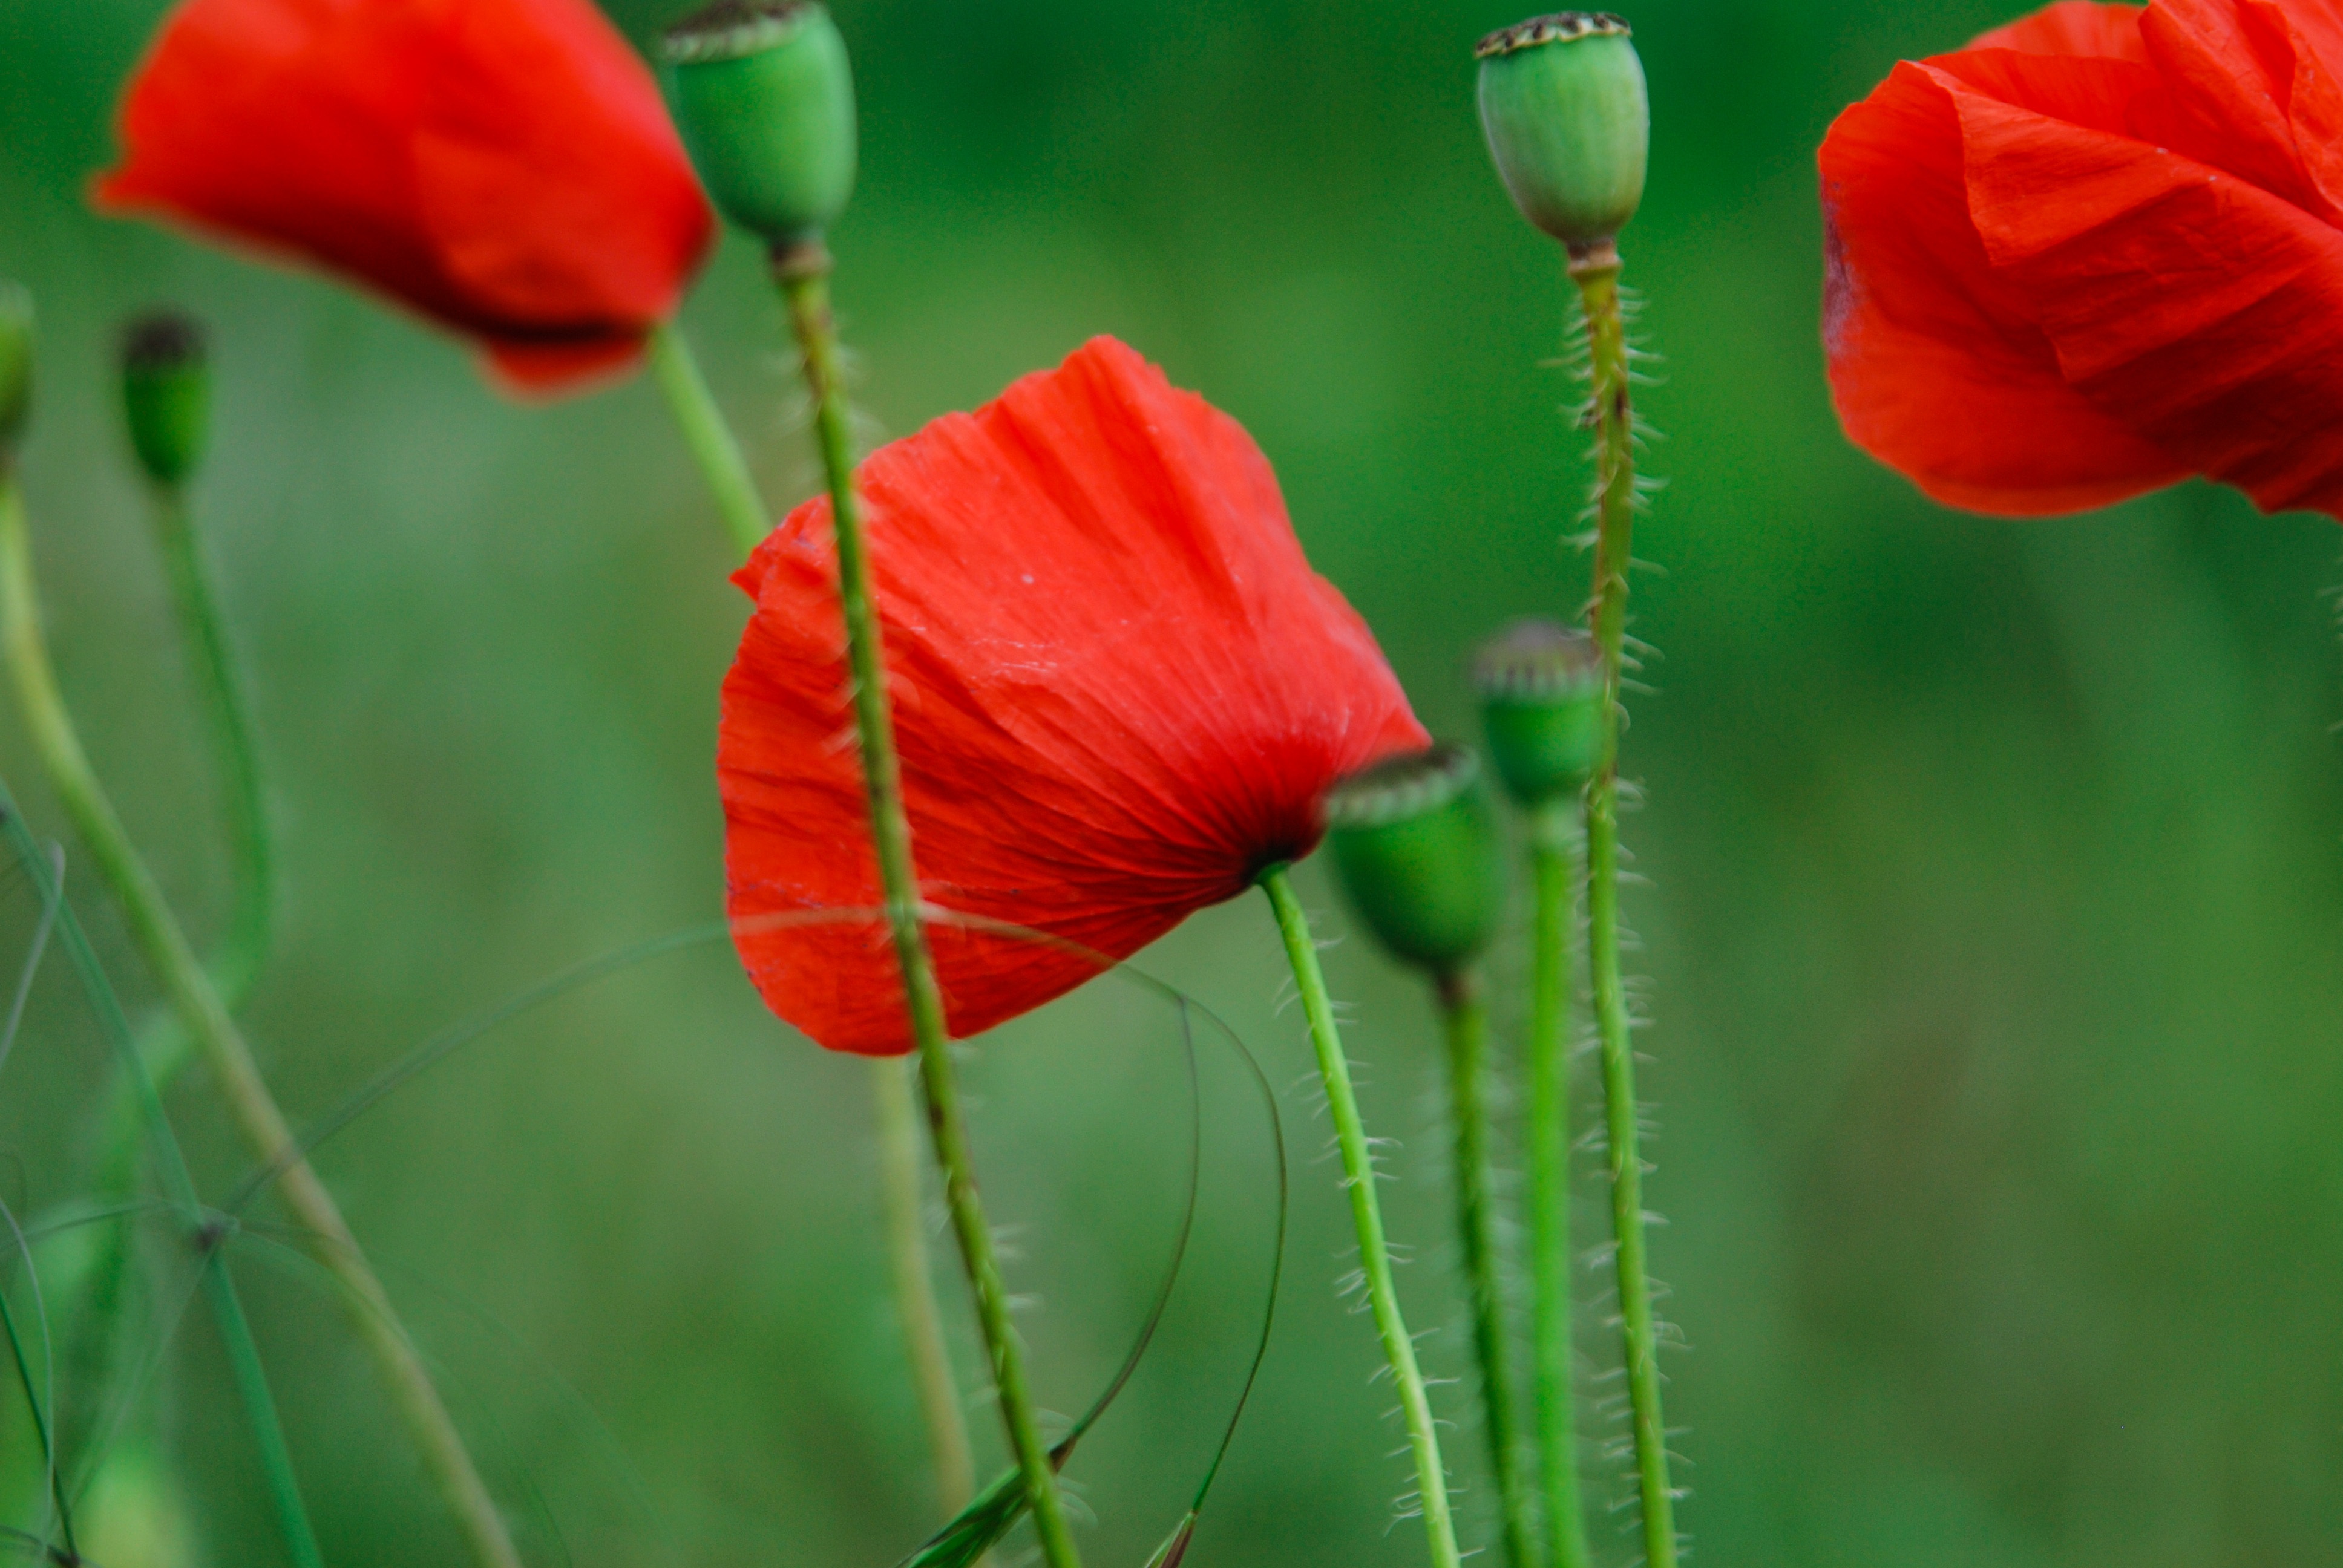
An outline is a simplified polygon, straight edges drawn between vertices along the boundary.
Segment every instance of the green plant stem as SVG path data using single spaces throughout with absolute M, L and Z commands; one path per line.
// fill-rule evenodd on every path
M 222 614 L 211 566 L 181 486 L 158 484 L 150 489 L 156 538 L 179 627 L 186 672 L 198 692 L 216 779 L 224 793 L 234 870 L 235 903 L 226 930 L 206 961 L 214 985 L 229 1012 L 237 1011 L 266 964 L 275 927 L 275 855 L 264 778 L 246 690 Z M 116 1356 L 116 1313 L 127 1261 L 127 1231 L 116 1227 L 102 1240 L 88 1271 L 85 1314 L 75 1330 L 73 1361 L 89 1388 L 105 1387 Z M 121 1067 L 102 1126 L 97 1191 L 109 1197 L 126 1196 L 136 1187 L 142 1139 L 141 1099 L 129 1067 Z M 139 1050 L 146 1071 L 164 1088 L 173 1082 L 190 1054 L 191 1037 L 167 1011 L 146 1027 Z
M 275 920 L 275 851 L 264 779 L 246 686 L 226 630 L 209 560 L 181 487 L 159 485 L 153 489 L 154 521 L 158 548 L 172 593 L 190 674 L 200 692 L 217 780 L 225 791 L 235 876 L 235 900 L 231 919 L 208 966 L 216 987 L 232 1012 L 253 987 L 271 949 Z
M 1530 1168 L 1534 1379 L 1547 1559 L 1553 1568 L 1588 1568 L 1591 1559 L 1579 1488 L 1573 1361 L 1574 1316 L 1569 1207 L 1568 1024 L 1573 803 L 1563 799 L 1538 808 L 1532 820 L 1530 854 L 1535 902 L 1531 1019 Z
M 713 396 L 679 327 L 670 321 L 654 327 L 649 337 L 649 354 L 654 375 L 680 432 L 712 491 L 722 520 L 738 553 L 745 559 L 766 537 L 771 524 L 741 449 Z
M 55 681 L 41 632 L 30 544 L 20 499 L 12 484 L 0 492 L 0 635 L 28 729 L 55 790 L 87 849 L 96 869 L 120 905 L 131 936 L 154 970 L 173 1010 L 201 1049 L 256 1159 L 265 1163 L 284 1161 L 280 1190 L 321 1263 L 346 1287 L 354 1324 L 482 1568 L 520 1568 L 508 1531 L 431 1380 L 330 1194 L 296 1149 L 295 1139 L 236 1026 L 95 777 Z
M 946 1017 L 924 931 L 867 550 L 854 490 L 847 404 L 829 297 L 827 252 L 817 243 L 777 253 L 773 266 L 799 347 L 833 508 L 833 528 L 857 729 L 881 885 L 924 1086 L 931 1141 L 944 1178 L 948 1208 L 975 1300 L 1010 1443 L 1026 1479 L 1037 1533 L 1050 1568 L 1078 1568 L 1079 1559 L 1048 1447 L 1042 1440 L 1026 1380 L 1022 1352 L 980 1197 L 949 1044 Z
M 253 1423 L 265 1480 L 295 1568 L 324 1568 L 324 1559 L 311 1526 L 286 1439 L 278 1421 L 266 1370 L 221 1251 L 214 1249 L 203 1263 L 205 1293 L 221 1332 L 232 1374 L 246 1412 L 266 1413 Z
M 873 1100 L 881 1201 L 895 1300 L 906 1339 L 906 1349 L 930 1442 L 939 1497 L 946 1516 L 958 1513 L 973 1494 L 973 1462 L 965 1413 L 951 1362 L 932 1275 L 930 1271 L 920 1192 L 921 1171 L 918 1108 L 900 1062 L 873 1062 Z M 649 348 L 654 373 L 715 501 L 731 542 L 744 560 L 769 532 L 769 516 L 738 442 L 678 326 L 669 321 L 653 328 Z
M 0 828 L 45 903 L 56 909 L 59 935 L 107 1035 L 170 1199 L 187 1228 L 190 1240 L 210 1250 L 203 1262 L 205 1292 L 238 1384 L 239 1395 L 288 1555 L 297 1568 L 317 1568 L 322 1560 L 255 1341 L 223 1257 L 203 1230 L 196 1190 L 170 1126 L 157 1085 L 144 1063 L 117 997 L 111 990 L 75 914 L 21 819 L 4 780 L 0 780 Z M 21 532 L 20 503 L 12 486 L 0 477 L 0 539 L 4 541 L 12 513 Z M 0 633 L 7 628 L 4 605 L 0 605 Z
M 1376 1186 L 1378 1179 L 1332 1005 L 1306 916 L 1283 866 L 1272 866 L 1258 879 L 1272 907 L 1304 1010 L 1335 1131 L 1359 1243 L 1364 1286 L 1399 1397 L 1413 1459 L 1433 1568 L 1459 1568 L 1460 1561 L 1438 1437 L 1424 1383 L 1397 1294 Z
M 1438 990 L 1447 1039 L 1453 1149 L 1453 1180 L 1485 1418 L 1486 1437 L 1497 1482 L 1506 1559 L 1515 1568 L 1536 1568 L 1531 1493 L 1521 1464 L 1494 1204 L 1490 1190 L 1490 1156 L 1485 1070 L 1489 1040 L 1488 1012 L 1481 975 L 1465 968 L 1440 977 Z
M 895 1298 L 928 1434 L 940 1506 L 946 1517 L 956 1515 L 966 1506 L 974 1492 L 973 1457 L 957 1382 L 950 1359 L 930 1262 L 920 1183 L 921 1167 L 917 1104 L 910 1071 L 897 1059 L 880 1059 L 871 1064 L 883 1213 Z
M 1586 792 L 1587 893 L 1592 1000 L 1600 1044 L 1623 1342 L 1648 1568 L 1674 1568 L 1677 1555 L 1654 1318 L 1648 1271 L 1633 1043 L 1622 974 L 1619 902 L 1618 760 L 1623 655 L 1634 503 L 1632 412 L 1616 250 L 1606 242 L 1572 256 L 1569 269 L 1584 305 L 1590 351 L 1597 463 L 1595 585 L 1589 616 L 1602 660 L 1604 692 L 1597 765 Z

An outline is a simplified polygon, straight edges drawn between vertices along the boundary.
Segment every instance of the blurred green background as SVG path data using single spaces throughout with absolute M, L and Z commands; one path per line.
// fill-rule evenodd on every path
M 1655 110 L 1650 196 L 1622 241 L 1667 379 L 1645 397 L 1668 487 L 1642 533 L 1634 631 L 1664 650 L 1627 742 L 1650 804 L 1629 823 L 1651 994 L 1657 1267 L 1691 1349 L 1668 1362 L 1696 1563 L 2197 1568 L 2331 1562 L 2343 1527 L 2343 779 L 2335 526 L 2194 485 L 2089 518 L 2017 525 L 1944 512 L 1844 445 L 1821 379 L 1814 148 L 1831 116 L 1889 68 L 2009 15 L 1989 4 L 1652 0 L 1634 15 Z M 744 614 L 702 487 L 647 383 L 538 409 L 500 402 L 454 345 L 345 291 L 86 213 L 116 89 L 160 10 L 151 0 L 0 0 L 0 270 L 37 290 L 46 335 L 38 425 L 24 466 L 62 675 L 123 809 L 199 931 L 226 912 L 221 839 L 107 370 L 117 320 L 167 300 L 212 322 L 219 363 L 217 455 L 196 491 L 256 686 L 284 833 L 288 940 L 248 1014 L 287 1103 L 314 1118 L 430 1032 L 585 958 L 713 918 L 722 885 L 711 755 L 717 686 Z M 1575 607 L 1582 438 L 1564 427 L 1558 257 L 1508 207 L 1478 142 L 1469 46 L 1518 15 L 1479 0 L 1365 6 L 1307 0 L 838 0 L 863 93 L 867 155 L 837 284 L 874 439 L 975 402 L 1099 331 L 1120 334 L 1245 421 L 1275 461 L 1310 554 L 1368 616 L 1433 729 L 1469 737 L 1463 653 L 1504 618 Z M 498 1031 L 367 1115 L 321 1160 L 436 1355 L 540 1563 L 889 1563 L 933 1523 L 919 1428 L 883 1288 L 863 1073 L 773 1023 L 719 946 L 650 962 Z M 1112 1368 L 1161 1267 L 1183 1185 L 1185 1072 L 1169 1006 L 1112 980 L 990 1041 L 972 1065 L 981 1155 L 1049 1406 L 1077 1410 Z M 1334 1298 L 1348 1234 L 1265 907 L 1252 900 L 1205 913 L 1141 960 L 1229 1020 L 1281 1089 L 1296 1171 L 1291 1263 L 1268 1372 L 1192 1560 L 1234 1566 L 1419 1563 L 1373 1334 Z M 1097 1563 L 1138 1564 L 1183 1507 L 1250 1348 L 1272 1211 L 1265 1133 L 1240 1069 L 1206 1041 L 1203 1212 L 1195 1257 L 1157 1355 L 1077 1462 Z M 328 1298 L 261 1234 L 236 1251 L 334 1564 L 447 1563 L 456 1546 Z M 1418 986 L 1354 941 L 1331 955 L 1376 1129 L 1405 1139 L 1390 1199 L 1407 1300 L 1436 1373 L 1463 1374 L 1429 1009 Z M 65 968 L 49 966 L 0 1095 L 0 1196 L 22 1213 L 82 1192 L 104 1048 Z M 169 1342 L 149 1410 L 186 1497 L 189 1568 L 280 1561 L 210 1328 L 196 1312 Z M 777 501 L 811 488 L 779 319 L 750 249 L 728 243 L 686 317 Z M 208 1191 L 243 1168 L 198 1077 L 174 1098 Z M 0 709 L 0 768 L 45 832 L 63 832 L 11 710 Z M 1489 1540 L 1489 1489 L 1471 1428 L 1451 1440 L 1472 1543 Z M 82 905 L 126 990 L 151 990 L 83 869 Z M 37 910 L 22 880 L 0 881 L 0 956 L 21 952 Z M 612 11 L 639 40 L 680 6 L 629 0 Z M 0 1400 L 0 1445 L 25 1452 L 22 1408 Z M 1597 1521 L 1604 1561 L 1628 1563 L 1630 1538 Z M 1312 866 L 1303 889 L 1338 930 L 1334 896 Z M 1581 1338 L 1600 1370 L 1600 1302 Z

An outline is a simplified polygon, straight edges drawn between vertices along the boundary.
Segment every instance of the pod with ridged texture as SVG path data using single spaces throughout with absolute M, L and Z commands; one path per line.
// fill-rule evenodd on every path
M 125 332 L 120 358 L 125 413 L 133 448 L 145 473 L 157 485 L 176 486 L 189 478 L 200 463 L 208 441 L 210 384 L 206 342 L 199 324 L 183 314 L 165 311 L 135 319 Z
M 1443 745 L 1384 759 L 1339 780 L 1324 797 L 1323 812 L 1337 877 L 1361 919 L 1394 956 L 1439 976 L 1453 974 L 1480 953 L 1496 930 L 1502 899 L 1501 848 L 1494 810 L 1476 756 L 1463 748 Z
M 0 278 L 0 466 L 11 459 L 29 418 L 32 397 L 35 345 L 35 310 L 31 294 L 20 285 Z
M 1584 630 L 1540 618 L 1516 622 L 1480 647 L 1473 664 L 1473 684 L 1479 695 L 1489 756 L 1507 792 L 1523 806 L 1534 808 L 1577 792 L 1584 786 L 1599 758 L 1604 684 L 1601 659 L 1594 640 Z
M 662 73 L 679 131 L 710 197 L 728 221 L 781 249 L 816 242 L 844 211 L 852 192 L 857 168 L 857 121 L 850 66 L 844 43 L 826 9 L 809 0 L 719 0 L 668 28 L 661 39 Z
M 1479 106 L 1484 134 L 1502 178 L 1518 208 L 1537 227 L 1577 251 L 1610 241 L 1633 216 L 1643 194 L 1648 154 L 1649 114 L 1644 75 L 1626 22 L 1607 13 L 1566 13 L 1537 17 L 1489 35 L 1477 45 Z

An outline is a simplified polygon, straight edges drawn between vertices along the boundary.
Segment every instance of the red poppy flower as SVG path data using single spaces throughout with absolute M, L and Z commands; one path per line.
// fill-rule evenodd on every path
M 2303 508 L 2343 516 L 2343 18 L 2332 7 L 2268 0 L 2157 0 L 2146 8 L 2068 2 L 1981 36 L 1966 50 L 1905 65 L 1834 124 L 1819 154 L 1828 253 L 1825 333 L 1834 398 L 1849 437 L 1942 501 L 1983 511 L 2026 516 L 2082 509 L 2200 473 L 2241 487 L 2264 510 Z
M 930 926 L 951 1028 L 964 1038 L 1049 1000 L 1098 972 L 1082 950 L 1121 960 L 1195 911 L 1240 893 L 1265 865 L 1302 856 L 1319 840 L 1318 797 L 1339 774 L 1427 739 L 1365 625 L 1302 558 L 1268 463 L 1241 427 L 1112 339 L 1101 337 L 974 413 L 950 415 L 871 456 L 860 471 L 922 898 L 940 909 L 1044 932 L 1068 948 L 939 920 Z M 774 1010 L 832 1050 L 892 1055 L 909 1049 L 894 955 L 876 918 L 792 924 L 789 911 L 875 909 L 881 899 L 852 733 L 827 498 L 795 510 L 735 578 L 758 604 L 724 689 L 719 773 L 728 825 L 729 907 L 748 970 Z
M 649 70 L 588 0 L 187 0 L 169 15 L 128 87 L 120 119 L 126 158 L 96 188 L 101 207 L 160 215 L 208 233 L 350 276 L 483 345 L 494 367 L 516 386 L 550 391 L 631 363 L 649 327 L 672 312 L 713 235 L 712 218 Z

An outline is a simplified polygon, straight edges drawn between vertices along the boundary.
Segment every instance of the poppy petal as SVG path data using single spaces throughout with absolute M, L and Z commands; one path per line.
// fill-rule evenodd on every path
M 2149 56 L 2167 81 L 2193 133 L 2175 143 L 2182 151 L 2310 211 L 2329 223 L 2343 222 L 2343 23 L 2312 5 L 2282 5 L 2268 0 L 2158 0 L 2142 23 Z
M 100 210 L 158 216 L 241 248 L 345 275 L 437 323 L 478 339 L 538 392 L 562 389 L 554 356 L 528 346 L 631 343 L 670 311 L 712 237 L 712 219 L 649 73 L 618 33 L 584 0 L 407 0 L 399 5 L 343 0 L 185 0 L 166 18 L 128 85 L 119 121 L 125 158 L 93 188 Z M 590 367 L 606 372 L 631 351 L 605 350 Z
M 1318 840 L 1317 798 L 1339 774 L 1426 739 L 1363 623 L 1303 559 L 1268 464 L 1241 427 L 1112 339 L 1099 339 L 972 415 L 950 415 L 871 456 L 860 473 L 915 850 L 925 900 L 950 911 L 1044 932 L 1037 941 L 938 920 L 930 933 L 953 1032 L 971 1035 L 1079 985 L 1099 964 L 1067 944 L 1121 960 L 1202 907 L 1238 894 L 1265 864 L 1303 855 Z M 908 1049 L 891 951 L 870 915 L 800 925 L 808 911 L 871 910 L 880 903 L 850 723 L 826 498 L 794 511 L 738 577 L 758 603 L 725 689 L 719 767 L 728 820 L 729 908 L 748 970 L 774 1010 L 831 1049 L 890 1055 Z
M 1956 94 L 1970 207 L 1984 246 L 1999 277 L 2022 293 L 2056 353 L 2062 376 L 2085 397 L 2187 467 L 2241 487 L 2267 511 L 2298 506 L 2343 513 L 2343 438 L 2331 412 L 2343 405 L 2343 235 L 2291 203 L 2170 150 L 2044 116 L 1975 93 Z
M 2026 298 L 1995 273 L 1969 216 L 1953 75 L 1907 63 L 1832 126 L 1820 154 L 1827 252 L 1824 333 L 1834 402 L 1849 438 L 1945 504 L 2006 515 L 2045 515 L 2106 504 L 2176 480 L 2186 469 L 2069 387 Z
M 2092 0 L 2061 0 L 2024 18 L 1978 35 L 1968 45 L 1969 50 L 2006 49 L 2044 55 L 2113 58 L 2144 65 L 2148 59 L 2139 26 L 2146 6 L 2097 4 Z

